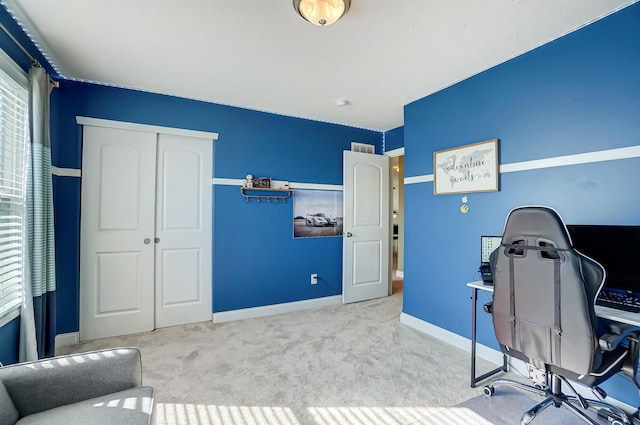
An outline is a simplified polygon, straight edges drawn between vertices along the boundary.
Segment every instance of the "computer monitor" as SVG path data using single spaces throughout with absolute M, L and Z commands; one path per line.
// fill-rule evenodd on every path
M 500 236 L 481 236 L 481 264 L 489 264 L 490 255 L 496 248 L 500 246 L 502 237 Z
M 502 237 L 500 236 L 481 236 L 481 258 L 480 271 L 482 279 L 485 284 L 489 284 L 493 282 L 493 276 L 491 272 L 490 265 L 490 256 L 493 251 L 500 246 Z
M 604 286 L 609 288 L 640 293 L 640 250 L 637 245 L 640 240 L 640 226 L 626 225 L 567 225 L 574 248 L 583 254 L 593 259 L 602 265 L 606 272 L 606 276 Z

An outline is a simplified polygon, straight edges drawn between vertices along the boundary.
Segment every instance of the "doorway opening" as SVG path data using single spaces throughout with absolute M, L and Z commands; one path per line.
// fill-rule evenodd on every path
M 403 287 L 404 255 L 404 155 L 402 154 L 392 157 L 391 171 L 392 197 L 392 239 L 393 243 L 392 268 L 392 294 L 402 291 Z

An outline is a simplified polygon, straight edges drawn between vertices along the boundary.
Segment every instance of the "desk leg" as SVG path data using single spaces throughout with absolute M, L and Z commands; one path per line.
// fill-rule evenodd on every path
M 472 288 L 472 319 L 471 342 L 471 387 L 474 388 L 477 382 L 475 378 L 476 376 L 476 327 L 477 305 L 477 288 Z
M 477 383 L 501 371 L 507 372 L 507 356 L 503 353 L 503 365 L 492 370 L 476 378 L 476 329 L 477 307 L 477 295 L 478 289 L 474 287 L 472 289 L 472 321 L 471 344 L 471 387 L 474 388 Z

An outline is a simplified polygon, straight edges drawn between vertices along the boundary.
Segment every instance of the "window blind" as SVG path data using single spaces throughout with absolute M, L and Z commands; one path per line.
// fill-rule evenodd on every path
M 17 315 L 22 301 L 23 283 L 25 220 L 26 213 L 25 202 L 28 129 L 28 94 L 26 88 L 0 69 L 0 324 Z

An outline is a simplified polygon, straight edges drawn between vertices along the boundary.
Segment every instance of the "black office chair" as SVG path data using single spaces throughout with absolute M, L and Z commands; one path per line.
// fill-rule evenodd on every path
M 623 411 L 602 401 L 606 394 L 596 386 L 621 370 L 627 373 L 640 389 L 635 373 L 638 356 L 638 336 L 640 329 L 630 325 L 614 324 L 608 325 L 597 318 L 594 310 L 596 297 L 603 284 L 605 273 L 601 265 L 573 249 L 567 229 L 557 212 L 547 207 L 520 207 L 511 211 L 507 218 L 501 246 L 492 253 L 491 262 L 494 278 L 494 294 L 492 303 L 487 306 L 493 317 L 494 330 L 502 351 L 509 356 L 527 362 L 533 386 L 503 378 L 495 379 L 483 389 L 486 395 L 493 395 L 497 386 L 508 385 L 536 393 L 546 398 L 522 414 L 521 424 L 528 424 L 543 410 L 552 404 L 556 407 L 565 406 L 587 423 L 598 424 L 584 412 L 589 407 L 607 409 L 611 422 L 621 424 L 631 423 L 630 417 Z M 581 397 L 569 383 L 567 378 L 590 387 L 601 400 L 588 400 Z M 562 392 L 562 383 L 569 387 L 575 395 L 567 396 Z

